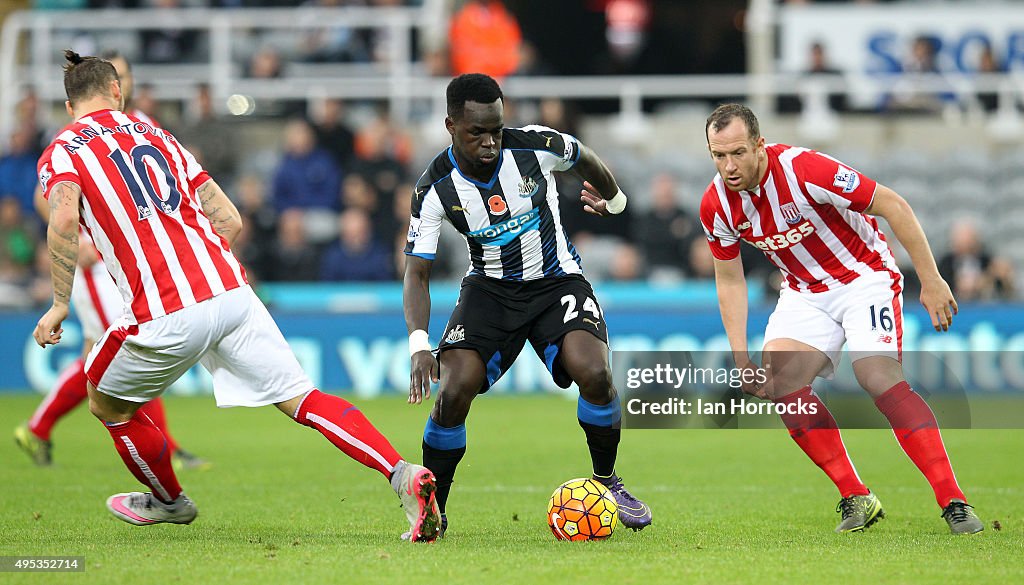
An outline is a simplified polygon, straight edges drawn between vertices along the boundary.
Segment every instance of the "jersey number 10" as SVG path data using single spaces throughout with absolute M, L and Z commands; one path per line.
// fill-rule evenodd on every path
M 108 155 L 117 167 L 124 180 L 138 211 L 138 220 L 143 220 L 152 216 L 154 207 L 167 215 L 178 211 L 182 198 L 176 180 L 163 153 L 153 145 L 136 145 L 128 156 L 123 150 L 115 150 Z M 166 200 L 162 198 L 153 180 L 146 158 L 148 158 L 159 167 L 168 190 L 168 196 Z M 129 156 L 134 169 L 129 167 Z

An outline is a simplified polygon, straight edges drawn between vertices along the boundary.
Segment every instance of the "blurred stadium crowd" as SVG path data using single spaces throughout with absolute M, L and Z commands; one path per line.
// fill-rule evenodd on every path
M 231 116 L 214 99 L 209 85 L 194 82 L 194 96 L 185 102 L 164 100 L 139 76 L 133 105 L 176 134 L 235 200 L 247 226 L 235 246 L 253 281 L 395 281 L 401 278 L 412 185 L 437 148 L 423 146 L 417 131 L 394 120 L 380 103 L 333 100 L 262 100 L 252 116 Z M 663 0 L 577 0 L 553 3 L 530 0 L 446 1 L 450 26 L 442 47 L 419 39 L 413 44 L 425 74 L 441 77 L 478 70 L 503 78 L 514 75 L 735 73 L 747 69 L 741 21 L 746 1 L 731 0 L 709 3 L 702 10 Z M 1012 152 L 996 158 L 955 151 L 944 162 L 904 149 L 881 153 L 856 152 L 848 162 L 885 181 L 910 200 L 921 217 L 943 271 L 960 300 L 1017 299 L 1017 253 L 1002 257 L 988 248 L 997 240 L 1016 235 L 1024 223 L 1024 205 L 1013 184 L 1024 175 L 1024 157 Z M 571 201 L 564 202 L 563 221 L 592 279 L 669 283 L 713 277 L 712 260 L 695 214 L 700 195 L 714 171 L 710 161 L 671 155 L 653 158 L 617 145 L 590 143 L 603 155 L 635 202 L 624 216 L 610 221 L 592 218 Z M 44 103 L 30 90 L 19 100 L 16 129 L 0 152 L 0 307 L 34 307 L 50 302 L 49 268 L 44 226 L 33 209 L 36 160 L 55 132 L 66 122 L 56 104 Z M 367 63 L 380 59 L 380 31 L 333 28 L 288 35 L 242 39 L 240 60 L 248 77 L 273 79 L 310 64 Z M 75 48 L 83 54 L 117 48 L 134 63 L 187 63 L 203 59 L 209 42 L 190 30 L 155 29 L 76 37 Z M 31 7 L 41 10 L 122 8 L 348 6 L 390 7 L 421 4 L 432 0 L 214 0 L 36 0 Z M 576 135 L 587 143 L 583 120 L 603 107 L 597 102 L 576 103 L 555 98 L 507 102 L 506 126 L 538 123 Z M 954 98 L 944 94 L 898 93 L 900 99 L 885 100 L 877 109 L 938 115 Z M 452 230 L 444 236 L 434 271 L 437 276 L 458 279 L 466 268 L 465 245 Z M 907 71 L 935 71 L 933 44 L 921 37 L 908 50 Z M 778 287 L 776 272 L 756 249 L 744 246 L 744 262 L 749 272 Z M 807 74 L 836 75 L 820 47 L 809 47 Z M 250 144 L 240 126 L 257 122 L 271 128 L 266 143 Z M 991 201 L 972 200 L 966 213 L 945 213 L 981 190 L 997 196 Z M 576 178 L 563 173 L 562 193 L 578 193 Z M 780 113 L 800 111 L 800 102 L 779 98 Z M 847 110 L 844 95 L 829 96 L 832 109 Z M 997 218 L 982 230 L 971 213 Z M 990 52 L 982 65 L 998 71 L 998 58 Z M 571 14 L 579 26 L 563 27 Z M 674 10 L 691 18 L 673 20 Z

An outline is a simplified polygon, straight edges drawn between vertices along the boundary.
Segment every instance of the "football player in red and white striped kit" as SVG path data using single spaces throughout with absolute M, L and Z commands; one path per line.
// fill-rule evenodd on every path
M 52 463 L 52 429 L 87 398 L 87 383 L 84 366 L 86 357 L 96 341 L 123 310 L 121 295 L 100 259 L 91 241 L 83 230 L 79 258 L 79 269 L 76 273 L 70 301 L 82 326 L 83 348 L 82 356 L 63 369 L 50 392 L 38 406 L 30 419 L 15 429 L 15 442 L 37 465 L 46 466 Z M 175 469 L 208 469 L 210 462 L 181 448 L 170 432 L 162 399 L 157 398 L 143 405 L 141 410 L 165 433 Z M 158 123 L 144 113 L 131 107 L 134 83 L 134 79 L 129 62 L 119 52 L 104 53 L 104 58 L 111 62 L 117 72 L 125 102 L 124 109 L 141 121 L 158 128 Z M 36 187 L 36 207 L 44 222 L 48 217 L 49 205 L 43 198 L 41 187 Z
M 805 412 L 781 415 L 794 440 L 837 486 L 842 498 L 836 510 L 843 515 L 836 532 L 862 531 L 885 515 L 878 499 L 861 481 L 848 455 L 835 420 L 810 387 L 815 376 L 831 376 L 844 343 L 849 346 L 856 378 L 891 425 L 901 447 L 926 477 L 952 533 L 977 533 L 984 528 L 957 483 L 934 416 L 926 402 L 910 388 L 902 372 L 902 278 L 875 217 L 883 217 L 908 253 L 922 284 L 920 299 L 937 331 L 947 330 L 958 307 L 947 283 L 940 276 L 925 236 L 910 206 L 898 194 L 839 161 L 809 149 L 764 142 L 756 116 L 744 105 L 728 104 L 718 107 L 706 121 L 706 139 L 718 173 L 703 195 L 700 216 L 713 256 L 722 319 L 737 366 L 756 369 L 747 352 L 747 289 L 739 253 L 740 239 L 760 249 L 785 275 L 784 287 L 766 328 L 763 353 L 767 383 L 745 385 L 743 391 L 787 405 L 805 404 Z
M 355 406 L 340 398 L 318 391 L 302 370 L 272 318 L 247 283 L 245 273 L 229 247 L 242 227 L 238 211 L 213 179 L 169 133 L 122 112 L 123 97 L 114 67 L 107 61 L 67 51 L 64 75 L 68 111 L 75 120 L 49 146 L 39 161 L 39 179 L 50 205 L 47 242 L 52 262 L 54 303 L 39 321 L 33 335 L 39 346 L 59 343 L 77 263 L 80 223 L 88 232 L 128 306 L 126 314 L 111 325 L 90 353 L 86 365 L 91 412 L 105 424 L 126 467 L 152 491 L 115 494 L 106 500 L 108 509 L 119 519 L 137 525 L 192 522 L 198 513 L 193 502 L 184 494 L 172 467 L 164 434 L 139 410 L 197 362 L 211 371 L 218 406 L 260 406 L 272 404 L 299 423 L 316 429 L 347 455 L 387 477 L 405 509 L 413 541 L 433 541 L 439 534 L 440 517 L 434 497 L 436 481 L 428 469 L 406 462 Z

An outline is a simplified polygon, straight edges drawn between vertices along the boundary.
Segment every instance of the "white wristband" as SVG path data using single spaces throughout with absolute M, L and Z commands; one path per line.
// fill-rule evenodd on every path
M 620 189 L 615 196 L 607 201 L 606 210 L 611 214 L 619 214 L 625 209 L 627 201 L 627 196 Z
M 431 351 L 432 347 L 430 343 L 427 331 L 418 328 L 409 335 L 409 351 L 411 356 L 420 351 Z

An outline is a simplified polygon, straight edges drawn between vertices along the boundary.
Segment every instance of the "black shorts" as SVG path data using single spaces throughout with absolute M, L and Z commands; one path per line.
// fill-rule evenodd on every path
M 486 392 L 514 362 L 528 339 L 539 358 L 544 361 L 555 382 L 562 388 L 568 388 L 573 382 L 562 366 L 558 357 L 564 336 L 571 330 L 586 330 L 607 344 L 608 338 L 604 316 L 589 282 L 581 274 L 524 281 L 506 281 L 475 275 L 463 279 L 458 303 L 447 324 L 438 351 L 459 348 L 477 350 L 486 365 L 486 379 L 480 393 Z

